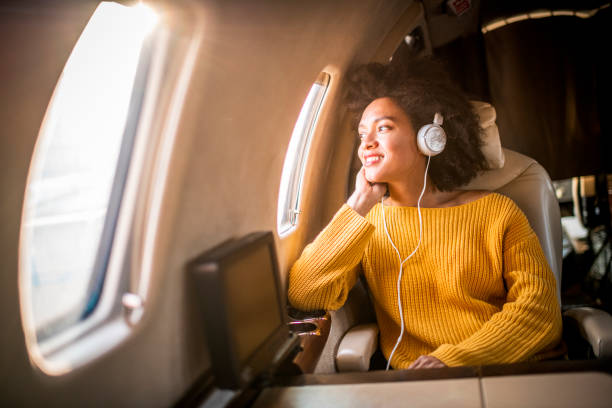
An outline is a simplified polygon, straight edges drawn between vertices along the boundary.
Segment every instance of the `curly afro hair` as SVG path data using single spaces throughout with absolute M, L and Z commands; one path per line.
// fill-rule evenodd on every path
M 443 127 L 447 135 L 447 142 L 444 152 L 431 158 L 429 176 L 435 188 L 441 191 L 451 191 L 469 182 L 480 172 L 488 168 L 486 160 L 481 150 L 482 142 L 478 116 L 474 112 L 470 103 L 459 88 L 455 86 L 439 63 L 431 59 L 423 58 L 415 58 L 401 65 L 385 65 L 378 63 L 372 63 L 356 67 L 347 74 L 348 86 L 346 97 L 348 108 L 354 115 L 354 124 L 355 128 L 365 108 L 375 99 L 386 97 L 392 98 L 408 115 L 416 132 L 421 126 L 431 123 L 436 112 L 440 112 L 444 118 Z

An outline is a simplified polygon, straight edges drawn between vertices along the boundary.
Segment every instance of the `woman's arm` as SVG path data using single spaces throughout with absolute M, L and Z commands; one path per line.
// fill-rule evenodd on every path
M 503 250 L 504 278 L 508 289 L 507 300 L 500 312 L 496 313 L 475 333 L 457 345 L 444 344 L 430 354 L 449 366 L 509 363 L 527 360 L 539 352 L 551 348 L 557 344 L 560 338 L 562 329 L 560 310 L 556 293 L 556 282 L 545 258 L 537 237 L 529 225 L 524 215 L 517 208 L 505 233 Z
M 338 212 L 327 226 L 312 243 L 307 246 L 289 272 L 289 301 L 295 307 L 302 310 L 311 310 L 318 309 L 335 310 L 343 305 L 350 290 L 355 283 L 357 278 L 356 266 L 360 263 L 367 243 L 373 232 L 374 228 L 370 223 L 345 204 Z
M 366 182 L 363 167 L 357 176 L 355 192 L 351 196 L 348 201 L 337 213 L 328 225 L 304 251 L 289 272 L 289 290 L 288 295 L 290 303 L 298 309 L 307 310 L 321 309 L 332 310 L 337 309 L 343 305 L 350 290 L 357 280 L 357 272 L 356 267 L 360 262 L 367 244 L 374 230 L 374 226 L 367 221 L 364 217 L 382 196 L 386 190 L 386 186 Z

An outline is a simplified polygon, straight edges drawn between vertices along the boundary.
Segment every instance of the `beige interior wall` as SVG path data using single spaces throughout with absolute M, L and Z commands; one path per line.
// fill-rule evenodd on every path
M 30 156 L 42 117 L 66 58 L 93 8 L 70 1 L 68 9 L 55 6 L 37 13 L 0 13 L 0 51 L 3 63 L 0 72 L 3 89 L 0 98 L 2 126 L 0 156 L 2 171 L 0 210 L 3 226 L 0 232 L 0 318 L 4 327 L 0 342 L 0 361 L 3 389 L 0 399 L 23 406 L 45 404 L 72 406 L 168 406 L 177 400 L 209 364 L 195 299 L 183 266 L 189 259 L 225 239 L 257 230 L 276 230 L 277 195 L 286 148 L 303 102 L 316 76 L 324 69 L 332 74 L 331 88 L 312 147 L 300 227 L 287 238 L 277 239 L 282 273 L 344 200 L 353 141 L 343 121 L 339 85 L 344 71 L 351 62 L 369 60 L 408 3 L 403 1 L 242 1 L 202 1 L 198 3 L 203 14 L 200 51 L 179 128 L 156 244 L 153 290 L 147 304 L 146 317 L 126 343 L 94 362 L 62 377 L 49 377 L 34 369 L 28 360 L 19 315 L 17 288 L 17 249 L 21 208 Z
M 0 405 L 14 406 L 31 404 L 49 396 L 49 392 L 41 392 L 41 385 L 45 380 L 32 370 L 25 347 L 19 312 L 17 274 L 18 241 L 24 189 L 30 160 L 40 125 L 49 101 L 66 60 L 95 6 L 94 2 L 84 2 L 67 7 L 57 4 L 53 7 L 30 6 L 16 2 L 0 4 L 0 80 L 2 84 L 0 94 L 0 191 L 2 196 L 0 203 L 0 319 L 2 330 L 0 337 Z M 59 380 L 55 379 L 47 383 L 54 384 Z

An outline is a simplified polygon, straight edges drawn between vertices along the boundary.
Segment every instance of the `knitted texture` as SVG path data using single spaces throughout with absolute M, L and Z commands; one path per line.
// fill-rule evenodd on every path
M 422 208 L 423 226 L 422 242 L 416 254 L 404 264 L 401 291 L 405 328 L 405 333 L 391 363 L 394 368 L 405 368 L 420 355 L 432 355 L 449 366 L 495 364 L 538 359 L 538 354 L 553 349 L 561 337 L 561 316 L 556 294 L 555 280 L 537 239 L 525 216 L 512 200 L 495 192 L 469 203 L 449 208 Z M 345 204 L 334 217 L 330 223 L 304 251 L 289 273 L 289 301 L 296 307 L 303 310 L 324 309 L 334 310 L 342 306 L 361 269 L 369 285 L 380 331 L 380 344 L 384 355 L 388 358 L 400 332 L 397 292 L 399 260 L 384 231 L 381 204 L 377 204 L 366 217 L 362 217 Z M 419 236 L 419 221 L 416 207 L 386 207 L 385 211 L 388 230 L 403 259 L 416 247 Z

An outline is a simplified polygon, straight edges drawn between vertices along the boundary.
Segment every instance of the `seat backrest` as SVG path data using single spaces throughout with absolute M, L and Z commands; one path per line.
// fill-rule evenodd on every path
M 461 189 L 478 189 L 495 191 L 512 199 L 525 214 L 531 226 L 538 237 L 544 253 L 557 282 L 557 295 L 560 303 L 561 272 L 562 260 L 562 238 L 560 209 L 551 180 L 544 168 L 533 159 L 516 152 L 503 148 L 504 162 L 502 167 L 487 171 Z
M 488 162 L 490 169 L 477 177 L 461 189 L 468 190 L 486 190 L 498 192 L 512 199 L 525 214 L 531 226 L 538 237 L 542 248 L 551 269 L 555 276 L 557 285 L 557 296 L 560 304 L 561 271 L 562 263 L 562 237 L 560 209 L 552 183 L 548 174 L 544 168 L 533 159 L 516 152 L 502 148 L 498 129 L 495 122 L 496 118 L 496 111 L 490 104 L 482 102 L 472 102 L 474 108 L 480 119 L 480 124 L 483 129 L 483 145 L 482 150 Z

